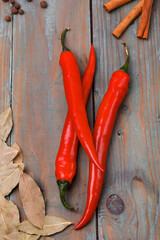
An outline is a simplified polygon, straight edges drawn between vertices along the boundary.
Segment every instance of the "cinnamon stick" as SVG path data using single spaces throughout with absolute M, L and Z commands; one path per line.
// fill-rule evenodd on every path
M 149 17 L 145 30 L 143 34 L 143 38 L 142 36 L 143 39 L 148 39 L 148 35 L 150 23 L 151 14 L 152 10 L 152 9 L 151 7 Z
M 103 5 L 104 10 L 108 12 L 109 12 L 127 3 L 131 1 L 134 1 L 132 0 L 112 0 Z
M 149 17 L 151 9 L 152 9 L 152 6 L 153 0 L 144 0 L 144 6 L 143 4 L 142 14 L 139 27 L 137 35 L 138 38 L 142 38 L 146 27 L 148 22 Z
M 143 6 L 144 0 L 141 0 L 126 16 L 114 30 L 112 33 L 116 38 L 119 38 L 122 34 L 135 18 L 136 18 L 141 14 Z

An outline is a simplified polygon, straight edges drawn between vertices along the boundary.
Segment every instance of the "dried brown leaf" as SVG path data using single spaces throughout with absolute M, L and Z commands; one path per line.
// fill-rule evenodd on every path
M 4 239 L 9 240 L 37 240 L 41 237 L 37 235 L 32 235 L 25 233 L 17 231 L 13 232 L 11 234 L 7 235 L 4 236 Z
M 15 240 L 37 240 L 41 237 L 37 235 L 31 235 L 26 233 L 20 232 L 19 231 L 18 238 Z
M 40 237 L 40 240 L 56 240 L 54 238 L 46 237 Z
M 18 154 L 18 150 L 15 149 L 11 147 L 7 146 L 7 145 L 4 141 L 0 139 L 0 166 L 10 163 L 16 156 Z
M 15 231 L 9 234 L 4 236 L 3 238 L 7 240 L 17 240 L 18 238 L 18 233 L 20 232 L 17 231 Z
M 17 151 L 18 149 L 18 153 L 16 157 L 14 158 L 13 163 L 23 163 L 23 156 L 22 151 L 18 144 L 16 143 L 15 142 L 12 146 L 12 148 L 16 149 Z
M 6 111 L 0 114 L 0 139 L 4 140 L 2 141 L 6 141 L 7 137 L 8 139 L 8 135 L 9 135 L 13 125 L 12 116 L 12 112 L 11 108 L 8 108 Z
M 22 168 L 20 169 L 24 169 L 24 165 L 23 163 L 19 164 L 15 164 L 11 163 L 7 165 L 2 165 L 4 166 L 0 167 L 0 195 L 5 196 L 7 196 L 16 186 L 19 182 L 21 174 L 22 174 L 18 167 L 19 166 Z
M 11 233 L 15 227 L 19 224 L 19 212 L 16 206 L 17 205 L 14 205 L 12 201 L 9 201 L 4 198 L 5 197 L 0 196 L 0 239 L 3 239 L 3 236 Z
M 33 179 L 32 177 L 25 173 L 23 173 L 20 178 L 19 186 L 19 190 L 20 196 L 23 206 L 24 210 L 29 221 L 34 225 L 39 228 L 42 228 L 44 223 L 45 211 L 45 205 L 43 197 L 41 191 L 39 187 Z
M 54 216 L 45 216 L 44 224 L 43 229 L 40 229 L 31 224 L 31 223 L 27 220 L 21 223 L 17 226 L 17 229 L 23 232 L 25 232 L 29 234 L 36 234 L 42 236 L 47 236 L 55 234 L 55 233 L 63 231 L 66 227 L 72 224 L 72 223 L 65 220 L 61 218 Z

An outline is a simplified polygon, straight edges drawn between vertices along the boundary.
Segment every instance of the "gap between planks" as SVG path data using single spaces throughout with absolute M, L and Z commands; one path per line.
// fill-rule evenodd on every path
M 92 0 L 89 1 L 90 7 L 89 5 L 90 13 L 90 34 L 91 44 L 93 44 L 93 21 L 92 6 Z M 95 85 L 94 83 L 95 79 L 93 80 L 92 89 L 92 101 L 93 117 L 93 129 L 94 127 L 95 122 L 96 118 L 95 109 L 94 93 Z M 95 215 L 96 213 L 96 240 L 99 240 L 98 225 L 98 206 L 96 209 Z

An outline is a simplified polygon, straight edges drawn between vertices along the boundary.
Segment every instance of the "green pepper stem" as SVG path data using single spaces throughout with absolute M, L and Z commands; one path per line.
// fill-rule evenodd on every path
M 71 29 L 67 28 L 62 32 L 61 37 L 62 50 L 63 52 L 66 51 L 71 51 L 65 46 L 64 42 L 66 33 Z
M 60 198 L 62 203 L 64 207 L 71 210 L 75 210 L 74 207 L 70 206 L 66 201 L 65 196 L 65 194 L 70 185 L 69 181 L 65 180 L 58 180 L 57 183 L 59 188 L 60 194 Z
M 128 75 L 128 71 L 129 59 L 129 54 L 127 46 L 125 42 L 122 42 L 122 43 L 124 46 L 127 57 L 125 64 L 119 69 L 127 73 Z

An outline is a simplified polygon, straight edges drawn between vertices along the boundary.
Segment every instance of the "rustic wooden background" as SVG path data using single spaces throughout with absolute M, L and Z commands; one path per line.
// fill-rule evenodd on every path
M 154 1 L 148 42 L 137 39 L 136 35 L 139 19 L 129 27 L 120 40 L 116 40 L 111 34 L 112 30 L 138 1 L 134 1 L 109 14 L 104 11 L 102 7 L 104 0 L 68 0 L 47 0 L 49 6 L 46 10 L 39 7 L 40 0 L 35 0 L 30 3 L 24 0 L 19 0 L 25 12 L 25 16 L 14 16 L 11 24 L 4 21 L 4 16 L 9 10 L 9 3 L 0 2 L 0 111 L 4 111 L 12 102 L 14 125 L 11 137 L 11 145 L 15 140 L 21 147 L 24 154 L 24 161 L 26 165 L 26 171 L 33 176 L 40 186 L 44 194 L 47 204 L 46 210 L 47 214 L 60 216 L 75 223 L 79 221 L 83 213 L 87 194 L 88 168 L 88 159 L 80 145 L 77 162 L 78 168 L 77 173 L 67 197 L 70 203 L 80 210 L 75 213 L 64 209 L 60 202 L 56 181 L 54 164 L 60 140 L 67 109 L 62 80 L 62 74 L 59 64 L 59 56 L 61 51 L 60 34 L 65 27 L 70 27 L 72 31 L 67 36 L 67 44 L 75 54 L 82 74 L 87 64 L 91 41 L 93 41 L 96 51 L 97 63 L 94 84 L 87 107 L 89 122 L 92 129 L 99 105 L 107 89 L 112 72 L 117 69 L 123 64 L 125 57 L 124 50 L 121 44 L 122 39 L 127 42 L 130 51 L 131 59 L 129 72 L 131 77 L 129 91 L 119 111 L 110 144 L 107 160 L 106 172 L 102 194 L 97 211 L 89 224 L 81 230 L 75 231 L 72 226 L 60 234 L 55 235 L 55 239 L 94 240 L 98 239 L 115 240 L 131 240 L 135 239 L 144 240 L 160 240 L 160 185 L 159 181 L 160 173 L 160 67 L 160 27 L 159 23 L 160 11 L 160 1 Z M 123 212 L 119 215 L 110 214 L 106 206 L 107 199 L 111 194 L 116 194 L 123 200 L 125 207 Z M 16 189 L 11 195 L 11 199 L 18 204 L 22 219 L 26 218 Z

